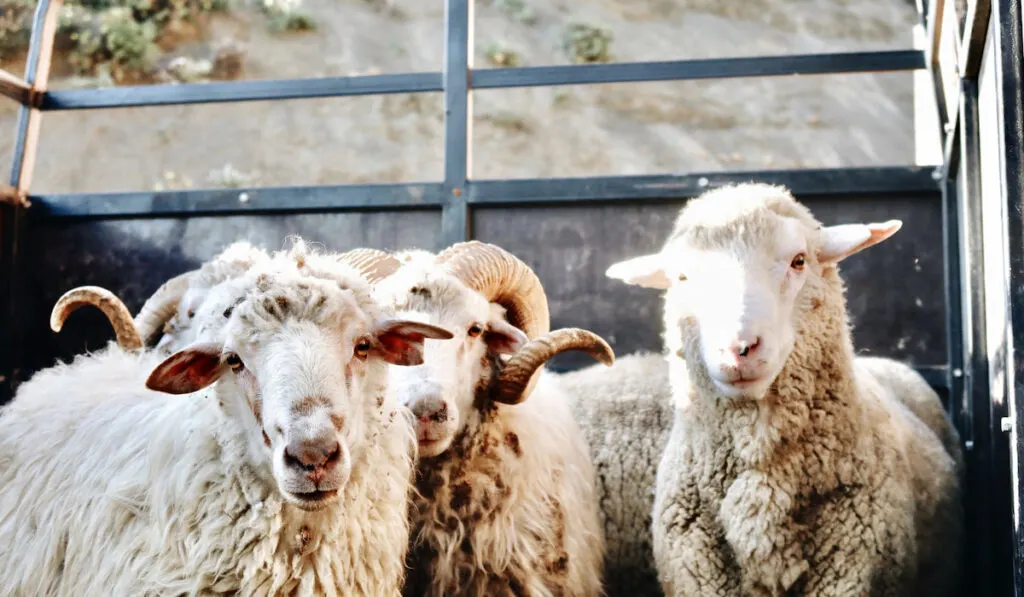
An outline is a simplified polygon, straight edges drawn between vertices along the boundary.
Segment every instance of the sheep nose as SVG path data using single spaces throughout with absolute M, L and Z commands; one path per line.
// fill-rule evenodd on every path
M 418 400 L 412 405 L 411 410 L 416 419 L 424 423 L 432 421 L 442 423 L 448 421 L 448 407 L 446 402 L 439 396 L 428 396 Z
M 753 355 L 757 350 L 761 343 L 761 338 L 758 336 L 751 339 L 738 339 L 731 344 L 730 350 L 737 358 L 747 358 Z
M 328 470 L 340 460 L 341 448 L 339 441 L 335 438 L 320 438 L 289 443 L 284 452 L 285 464 L 292 468 L 308 472 L 314 472 Z

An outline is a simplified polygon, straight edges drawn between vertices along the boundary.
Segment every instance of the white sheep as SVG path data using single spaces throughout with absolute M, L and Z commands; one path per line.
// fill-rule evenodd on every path
M 884 241 L 900 228 L 900 221 L 823 227 L 785 188 L 748 183 L 714 190 L 687 203 L 663 251 L 612 265 L 607 275 L 634 284 L 665 290 L 665 339 L 676 411 L 674 424 L 658 470 L 652 530 L 656 565 L 666 595 L 951 595 L 956 593 L 961 567 L 962 511 L 957 463 L 934 432 L 885 385 L 855 363 L 838 262 L 854 253 Z M 938 396 L 929 389 L 925 396 L 938 408 Z M 945 435 L 956 434 L 947 420 Z
M 391 369 L 392 387 L 418 420 L 419 456 L 415 497 L 411 509 L 413 537 L 409 561 L 411 569 L 405 592 L 409 597 L 511 595 L 594 597 L 600 594 L 603 541 L 598 517 L 594 472 L 585 444 L 569 410 L 568 399 L 542 366 L 549 358 L 565 350 L 582 349 L 609 365 L 614 358 L 610 348 L 597 335 L 577 329 L 549 332 L 548 303 L 538 278 L 526 264 L 498 247 L 477 242 L 460 243 L 435 256 L 425 252 L 408 252 L 400 270 L 376 284 L 376 297 L 403 317 L 440 325 L 456 334 L 454 342 L 427 343 L 423 366 Z
M 162 333 L 156 346 L 168 355 L 190 344 L 189 334 L 182 331 L 192 327 L 197 310 L 212 290 L 223 282 L 240 277 L 256 265 L 268 263 L 270 257 L 264 249 L 257 247 L 246 241 L 235 241 L 199 268 L 179 275 L 162 284 L 144 304 L 135 318 L 135 326 L 145 346 Z
M 597 492 L 606 545 L 604 572 L 605 589 L 609 596 L 656 596 L 662 594 L 653 560 L 651 537 L 651 518 L 657 469 L 671 426 L 673 412 L 667 362 L 663 355 L 655 353 L 638 353 L 618 357 L 610 368 L 599 364 L 557 375 L 558 384 L 571 399 L 571 409 L 589 448 L 597 475 Z
M 611 367 L 595 365 L 558 375 L 559 384 L 571 398 L 573 413 L 589 446 L 597 473 L 601 518 L 607 545 L 605 560 L 605 588 L 609 596 L 659 596 L 663 594 L 653 561 L 651 526 L 657 468 L 672 425 L 674 409 L 672 404 L 667 361 L 664 355 L 653 353 L 638 353 L 618 357 Z M 960 471 L 964 470 L 959 440 L 933 390 L 911 367 L 888 358 L 857 355 L 855 365 L 869 374 L 928 425 L 941 440 Z M 927 547 L 944 548 L 940 544 Z
M 36 374 L 0 413 L 0 544 L 13 547 L 0 551 L 0 587 L 13 596 L 148 595 L 400 595 L 409 540 L 408 505 L 415 448 L 414 425 L 388 388 L 388 363 L 411 364 L 421 362 L 424 338 L 449 339 L 452 334 L 434 326 L 390 318 L 371 298 L 369 285 L 353 270 L 342 283 L 267 265 L 225 283 L 245 289 L 217 337 L 195 343 L 167 357 L 154 350 L 128 352 L 115 345 Z

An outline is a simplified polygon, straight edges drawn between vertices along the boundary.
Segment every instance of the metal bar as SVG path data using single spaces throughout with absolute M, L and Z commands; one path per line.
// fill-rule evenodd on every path
M 754 180 L 785 185 L 798 195 L 811 196 L 899 194 L 932 197 L 940 189 L 932 174 L 937 167 L 901 167 L 709 173 L 672 176 L 625 176 L 621 177 L 468 181 L 468 190 L 461 195 L 466 205 L 537 204 L 584 202 L 670 200 L 691 197 L 716 186 Z M 443 183 L 411 183 L 407 184 L 349 185 L 239 189 L 214 189 L 159 192 L 80 194 L 50 194 L 33 196 L 32 219 L 147 217 L 183 217 L 213 214 L 228 215 L 373 209 L 434 208 L 451 205 L 452 194 Z
M 1007 400 L 1012 427 L 1009 432 L 1010 461 L 1016 508 L 1019 513 L 1024 488 L 1021 461 L 1024 456 L 1024 446 L 1021 442 L 1021 434 L 1024 430 L 1024 210 L 1024 110 L 1021 99 L 1024 92 L 1024 41 L 1022 37 L 1022 8 L 1020 0 L 1006 0 L 996 3 L 994 12 L 998 34 L 998 80 L 1001 87 L 999 108 L 1001 115 L 1004 166 L 1002 170 L 1004 189 L 1008 256 L 1009 326 L 1006 350 L 1009 362 L 1007 373 Z M 1024 529 L 1012 523 L 1015 547 L 1015 584 L 1018 588 L 1024 586 Z M 1008 526 L 1012 519 L 1003 522 Z
M 972 579 L 972 594 L 978 597 L 993 597 L 1007 593 L 993 590 L 996 584 L 993 571 L 997 561 L 993 555 L 992 506 L 994 469 L 989 439 L 992 418 L 989 388 L 985 299 L 985 268 L 983 242 L 978 111 L 978 86 L 976 80 L 961 80 L 960 128 L 962 178 L 959 199 L 961 237 L 961 274 L 967 282 L 962 298 L 962 318 L 965 330 L 963 346 L 965 365 L 963 402 L 959 407 L 956 419 L 965 454 L 967 482 L 965 487 L 966 541 L 972 547 L 967 556 L 967 576 Z
M 916 70 L 925 67 L 924 53 L 918 50 L 891 51 L 772 56 L 631 63 L 499 68 L 474 70 L 472 74 L 472 88 L 477 89 L 632 82 L 807 75 Z
M 612 64 L 488 69 L 472 71 L 472 89 L 624 82 L 847 73 L 912 70 L 924 67 L 923 53 L 917 50 L 865 52 Z M 45 111 L 54 111 L 296 99 L 403 93 L 441 92 L 450 74 L 458 75 L 460 69 L 451 70 L 449 60 L 462 62 L 458 53 L 451 52 L 446 58 L 446 73 L 414 73 L 343 77 L 110 87 L 99 89 L 56 90 L 43 94 L 40 107 Z M 466 34 L 471 37 L 472 22 L 467 17 Z M 463 37 L 462 29 L 456 27 L 449 32 Z M 467 52 L 466 68 L 470 67 L 471 52 Z
M 411 73 L 283 80 L 267 80 L 113 87 L 98 89 L 61 90 L 45 93 L 40 107 L 46 111 L 138 107 L 317 98 L 405 93 L 438 92 L 443 90 L 441 73 Z
M 25 205 L 0 206 L 0 296 L 0 403 L 14 395 L 21 373 L 21 359 L 23 331 L 19 323 L 20 273 L 20 253 L 23 234 Z M 25 84 L 38 92 L 46 91 L 54 43 L 62 0 L 39 0 L 34 14 L 24 79 Z M 37 108 L 23 105 L 19 113 L 19 121 L 13 155 L 10 183 L 18 198 L 26 198 L 31 184 L 41 123 L 41 111 Z
M 0 68 L 0 94 L 16 101 L 23 105 L 29 105 L 30 102 L 31 88 L 24 80 Z
M 986 40 L 991 9 L 990 0 L 975 0 L 968 3 L 968 10 L 965 21 L 964 32 L 961 39 L 959 55 L 961 59 L 959 67 L 961 78 L 976 78 L 980 69 L 982 56 Z
M 444 180 L 445 204 L 442 215 L 442 238 L 445 245 L 467 240 L 471 235 L 470 227 L 471 221 L 466 195 L 471 168 L 471 149 L 472 99 L 470 87 L 470 70 L 472 66 L 473 44 L 473 0 L 446 0 L 446 42 L 444 79 L 445 101 L 445 176 Z
M 252 189 L 214 189 L 160 192 L 49 195 L 33 196 L 32 220 L 75 218 L 164 217 L 192 217 L 206 215 L 241 215 L 322 212 L 349 210 L 438 208 L 443 205 L 444 191 L 440 183 L 414 183 L 406 184 L 312 186 L 298 187 L 268 187 Z
M 960 195 L 956 186 L 956 174 L 960 169 L 961 157 L 959 151 L 960 130 L 957 126 L 948 137 L 954 141 L 956 149 L 949 157 L 945 165 L 946 171 L 942 187 L 943 255 L 944 259 L 943 278 L 945 290 L 946 316 L 947 360 L 950 370 L 947 412 L 953 414 L 963 402 L 963 367 L 964 355 L 963 350 L 964 332 L 963 328 L 961 262 L 961 242 L 959 218 L 960 208 Z
M 695 196 L 711 188 L 739 182 L 757 181 L 785 185 L 798 195 L 867 195 L 883 193 L 935 193 L 940 189 L 933 175 L 935 167 L 907 166 L 899 167 L 720 172 L 680 175 L 628 176 L 616 177 L 506 180 L 474 180 L 470 187 L 470 203 L 474 205 L 489 204 L 520 204 L 669 199 L 685 198 Z

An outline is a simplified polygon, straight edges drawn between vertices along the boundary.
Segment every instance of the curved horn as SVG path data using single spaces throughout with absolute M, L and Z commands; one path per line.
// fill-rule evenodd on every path
M 512 405 L 521 403 L 529 396 L 536 381 L 536 372 L 551 358 L 557 354 L 572 350 L 582 350 L 607 366 L 611 366 L 615 359 L 614 352 L 604 339 L 592 332 L 577 328 L 562 328 L 530 341 L 519 350 L 508 362 L 500 374 L 492 396 L 493 401 Z
M 374 284 L 386 278 L 399 269 L 401 264 L 396 258 L 386 252 L 376 249 L 361 248 L 348 251 L 339 256 L 338 260 L 355 268 L 370 284 Z
M 200 270 L 194 270 L 179 275 L 162 284 L 156 291 L 144 304 L 134 319 L 135 326 L 144 343 L 148 343 L 155 334 L 163 329 L 165 324 L 175 313 L 182 298 L 188 289 L 191 276 Z
M 50 321 L 50 327 L 55 332 L 59 332 L 70 313 L 84 305 L 91 305 L 100 309 L 110 322 L 115 332 L 118 344 L 125 350 L 137 350 L 143 347 L 143 341 L 134 323 L 129 310 L 119 298 L 110 291 L 98 286 L 81 286 L 68 291 L 58 299 L 51 312 Z
M 435 261 L 445 266 L 450 273 L 471 288 L 482 294 L 489 302 L 497 302 L 507 309 L 509 322 L 520 329 L 531 339 L 547 334 L 550 329 L 550 318 L 547 298 L 540 280 L 529 266 L 510 253 L 494 245 L 473 241 L 454 244 L 438 255 Z

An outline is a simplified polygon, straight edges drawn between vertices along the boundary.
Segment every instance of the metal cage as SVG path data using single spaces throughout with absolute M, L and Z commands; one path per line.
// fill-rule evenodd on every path
M 0 193 L 0 335 L 0 402 L 7 400 L 26 373 L 25 356 L 33 350 L 24 332 L 26 235 L 33 226 L 57 223 L 210 216 L 314 214 L 331 212 L 440 209 L 442 244 L 473 238 L 473 210 L 498 207 L 646 204 L 675 204 L 715 186 L 751 179 L 784 184 L 799 196 L 852 200 L 896 195 L 933 206 L 940 212 L 944 320 L 946 359 L 917 368 L 942 393 L 962 436 L 969 465 L 968 503 L 972 596 L 1007 595 L 1024 581 L 1024 567 L 1014 555 L 1021 543 L 1017 520 L 1021 488 L 1016 459 L 1024 450 L 1016 435 L 1024 420 L 1014 405 L 1018 395 L 1024 399 L 1024 360 L 1013 348 L 1024 344 L 1024 189 L 1021 177 L 1022 104 L 1021 0 L 969 0 L 962 15 L 949 0 L 918 1 L 929 44 L 924 50 L 911 50 L 519 68 L 473 68 L 473 0 L 446 0 L 444 72 L 48 91 L 47 81 L 61 0 L 38 1 L 24 79 L 1 73 L 0 92 L 22 104 L 10 183 Z M 944 146 L 943 163 L 934 165 L 518 180 L 487 180 L 472 178 L 470 155 L 473 89 L 918 70 L 931 72 Z M 32 194 L 30 185 L 43 112 L 130 107 L 315 98 L 423 92 L 444 92 L 444 179 L 432 182 L 87 194 Z M 990 240 L 983 231 L 996 226 L 982 207 L 987 201 L 1000 204 L 1007 218 L 1000 240 Z M 981 104 L 994 91 L 997 128 L 985 129 Z M 995 321 L 1005 321 L 1005 338 L 992 344 Z M 991 188 L 985 164 L 995 160 L 999 165 Z M 952 43 L 952 60 L 941 49 Z M 991 256 L 1006 252 L 994 266 Z

